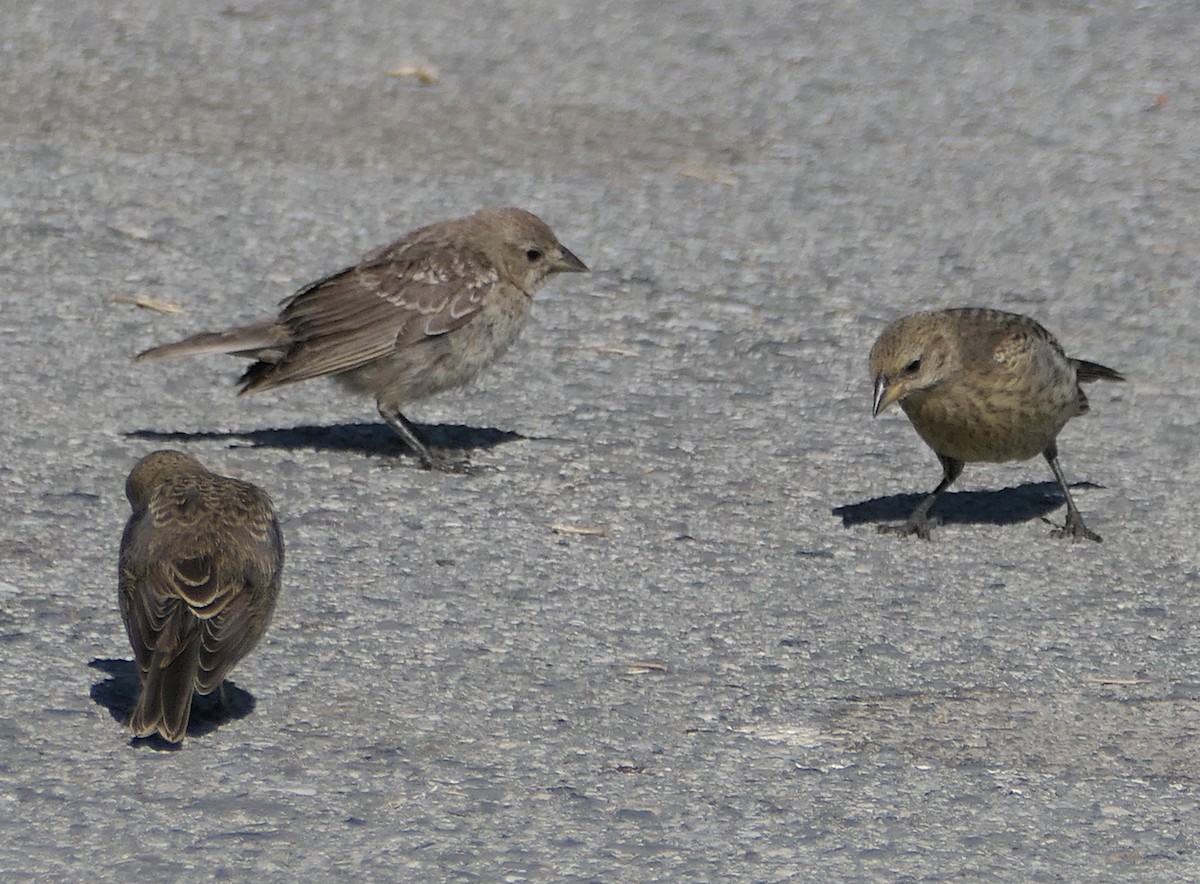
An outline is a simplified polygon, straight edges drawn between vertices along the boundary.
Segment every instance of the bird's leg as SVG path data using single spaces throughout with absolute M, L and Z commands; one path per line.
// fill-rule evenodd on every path
M 1071 496 L 1066 479 L 1058 462 L 1056 442 L 1052 442 L 1043 453 L 1061 489 L 1066 501 L 1067 509 L 1067 515 L 1064 527 L 1053 531 L 1052 536 L 1059 538 L 1067 538 L 1075 542 L 1086 539 L 1102 543 L 1102 538 L 1094 532 L 1087 528 L 1079 511 L 1076 507 Z
M 194 695 L 190 713 L 190 722 L 215 722 L 219 724 L 233 717 L 232 710 L 226 688 L 227 682 L 223 680 L 221 684 L 209 694 L 201 694 L 197 691 Z
M 435 469 L 446 472 L 464 472 L 469 465 L 465 459 L 455 460 L 435 452 L 410 421 L 396 408 L 387 408 L 379 403 L 378 408 L 380 414 L 387 423 L 400 437 L 403 442 L 420 460 L 424 469 Z
M 899 525 L 878 525 L 878 532 L 906 536 L 914 534 L 925 540 L 931 539 L 930 530 L 937 524 L 937 520 L 929 518 L 929 513 L 940 496 L 958 478 L 964 467 L 964 462 L 939 454 L 937 454 L 943 468 L 943 478 L 937 486 L 913 511 L 905 522 Z

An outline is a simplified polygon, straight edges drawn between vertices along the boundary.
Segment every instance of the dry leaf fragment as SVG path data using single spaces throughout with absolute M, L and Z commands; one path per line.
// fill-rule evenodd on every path
M 166 315 L 176 315 L 184 312 L 184 308 L 175 303 L 147 296 L 130 296 L 117 294 L 112 296 L 113 303 L 134 305 L 141 308 L 151 310 Z
M 583 345 L 581 346 L 571 346 L 562 349 L 569 352 L 590 352 L 622 356 L 633 356 L 637 355 L 636 351 L 619 347 L 603 345 Z
M 734 174 L 728 170 L 713 165 L 685 160 L 678 160 L 675 164 L 675 168 L 678 174 L 695 179 L 708 181 L 728 187 L 736 187 L 737 180 Z
M 564 534 L 590 536 L 609 537 L 610 533 L 608 526 L 576 526 L 558 523 L 550 525 L 552 531 L 559 534 Z
M 389 76 L 416 79 L 420 85 L 427 86 L 435 84 L 439 81 L 439 73 L 437 67 L 428 62 L 404 62 L 394 67 L 387 72 Z
M 630 675 L 636 675 L 645 674 L 651 672 L 667 672 L 667 666 L 662 662 L 650 660 L 640 660 L 631 662 L 626 664 L 626 673 Z

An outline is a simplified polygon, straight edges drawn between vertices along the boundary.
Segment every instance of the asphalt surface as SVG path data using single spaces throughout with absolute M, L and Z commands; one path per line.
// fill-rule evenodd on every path
M 1200 580 L 1197 360 L 1200 20 L 1192 3 L 588 2 L 80 3 L 52 0 L 0 9 L 0 662 L 0 874 L 6 880 L 847 880 L 1181 881 L 1199 878 Z M 536 211 L 594 272 L 552 281 L 518 345 L 472 388 L 417 405 L 408 414 L 446 444 L 473 448 L 474 476 L 424 473 L 396 449 L 372 405 L 323 380 L 239 400 L 234 359 L 131 365 L 133 353 L 158 342 L 267 315 L 281 297 L 410 228 L 492 204 Z M 141 454 L 174 446 L 272 493 L 289 545 L 283 597 L 267 639 L 233 674 L 232 713 L 197 723 L 179 752 L 122 730 L 137 687 L 114 596 L 126 473 Z M 930 543 L 876 535 L 938 481 L 939 465 L 898 411 L 872 422 L 866 352 L 886 322 L 911 310 L 970 304 L 1027 312 L 1057 334 L 1069 353 L 1124 370 L 1129 383 L 1089 387 L 1092 411 L 1060 436 L 1061 459 L 1100 546 L 1051 540 L 1064 512 L 1044 462 L 968 466 Z M 185 308 L 173 316 L 114 301 L 114 296 L 159 298 Z M 436 84 L 388 73 L 411 62 L 437 67 Z

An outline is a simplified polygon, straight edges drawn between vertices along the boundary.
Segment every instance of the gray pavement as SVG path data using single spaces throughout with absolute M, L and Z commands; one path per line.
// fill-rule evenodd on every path
M 1199 878 L 1200 704 L 1197 357 L 1200 20 L 1192 3 L 507 2 L 47 2 L 0 7 L 0 661 L 0 874 L 6 880 L 842 880 L 1185 881 Z M 129 357 L 148 345 L 264 314 L 296 287 L 419 224 L 505 202 L 535 210 L 595 272 L 550 283 L 518 345 L 474 387 L 418 405 L 409 415 L 448 443 L 474 445 L 474 477 L 424 473 L 400 458 L 372 406 L 323 381 L 238 400 L 236 361 L 217 357 L 134 367 Z M 267 641 L 233 673 L 235 717 L 199 726 L 177 753 L 131 741 L 118 720 L 132 704 L 133 674 L 114 596 L 125 475 L 140 454 L 171 445 L 268 488 L 289 542 L 284 594 Z M 887 320 L 913 310 L 968 303 L 1033 314 L 1075 354 L 1125 370 L 1131 382 L 1089 388 L 1094 412 L 1062 433 L 1062 461 L 1100 545 L 1065 545 L 1047 536 L 1063 513 L 1044 462 L 967 468 L 931 544 L 876 535 L 875 522 L 899 517 L 940 476 L 936 460 L 898 413 L 872 422 L 866 351 Z M 167 299 L 187 311 L 172 317 L 112 301 L 115 295 Z M 437 65 L 435 85 L 387 73 L 412 60 Z

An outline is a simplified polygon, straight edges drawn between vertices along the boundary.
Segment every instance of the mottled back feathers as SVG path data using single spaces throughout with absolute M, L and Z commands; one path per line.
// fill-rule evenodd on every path
M 160 451 L 143 458 L 132 470 L 125 488 L 133 510 L 122 538 L 119 575 L 119 605 L 138 666 L 143 691 L 129 725 L 136 735 L 158 732 L 168 741 L 178 742 L 185 734 L 193 689 L 206 694 L 219 687 L 228 672 L 261 638 L 273 613 L 279 591 L 283 556 L 282 536 L 268 495 L 256 486 L 214 474 L 192 458 L 176 451 Z

